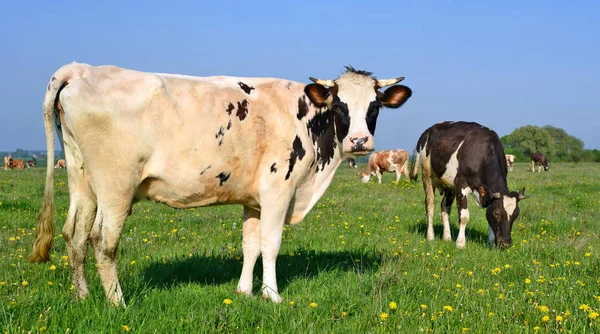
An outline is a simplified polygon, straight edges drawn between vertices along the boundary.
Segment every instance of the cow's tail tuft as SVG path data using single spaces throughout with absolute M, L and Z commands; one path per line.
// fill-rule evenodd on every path
M 68 83 L 69 77 L 68 71 L 63 68 L 55 73 L 48 85 L 46 94 L 44 98 L 43 109 L 45 132 L 47 147 L 47 164 L 45 189 L 43 201 L 38 217 L 36 233 L 36 238 L 34 242 L 32 253 L 28 256 L 28 260 L 33 263 L 42 262 L 47 262 L 49 259 L 49 251 L 53 242 L 55 226 L 54 215 L 55 211 L 54 200 L 54 157 L 55 150 L 54 133 L 54 129 L 60 109 L 59 95 L 61 91 Z

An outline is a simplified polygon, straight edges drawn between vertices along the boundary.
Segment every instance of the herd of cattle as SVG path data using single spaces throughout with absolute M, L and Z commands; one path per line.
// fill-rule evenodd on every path
M 371 73 L 349 67 L 336 79 L 308 78 L 314 83 L 308 84 L 273 78 L 201 77 L 140 72 L 111 66 L 95 66 L 73 63 L 62 67 L 52 76 L 47 86 L 43 109 L 48 157 L 45 195 L 38 220 L 37 235 L 29 261 L 47 262 L 54 235 L 54 135 L 56 131 L 68 164 L 70 206 L 62 232 L 66 244 L 76 297 L 85 298 L 89 293 L 84 267 L 88 244 L 92 244 L 99 274 L 108 301 L 115 305 L 125 306 L 116 264 L 119 239 L 134 202 L 146 198 L 177 208 L 232 204 L 243 205 L 243 265 L 236 291 L 249 296 L 252 292 L 254 265 L 262 255 L 262 296 L 275 302 L 283 301 L 278 291 L 275 266 L 281 243 L 284 224 L 298 224 L 323 195 L 343 161 L 374 152 L 374 134 L 380 108 L 400 108 L 412 95 L 411 88 L 397 84 L 405 78 L 377 79 Z M 396 172 L 396 183 L 402 174 L 415 180 L 420 168 L 426 197 L 427 239 L 433 239 L 433 195 L 436 188 L 443 194 L 442 205 L 443 239 L 451 240 L 448 218 L 451 205 L 456 197 L 459 214 L 460 229 L 456 244 L 460 248 L 465 246 L 465 227 L 468 220 L 467 197 L 470 193 L 479 205 L 487 209 L 490 243 L 503 247 L 511 246 L 511 226 L 519 214 L 518 202 L 528 197 L 521 191 L 508 191 L 506 179 L 509 165 L 499 138 L 495 132 L 476 123 L 443 122 L 429 128 L 420 136 L 412 161 L 414 165 L 409 175 L 408 153 L 401 149 L 373 153 L 361 178 L 364 183 L 374 174 L 381 183 L 381 172 Z M 120 161 L 117 174 L 105 161 Z M 547 159 L 536 156 L 535 160 L 547 170 Z M 352 159 L 348 165 L 357 166 Z
M 5 170 L 14 169 L 18 169 L 33 168 L 37 167 L 37 159 L 35 155 L 32 158 L 32 160 L 16 159 L 12 158 L 11 154 L 9 154 L 4 157 L 4 164 L 2 168 Z M 59 159 L 55 161 L 54 168 L 59 168 L 63 169 L 66 168 L 66 161 L 63 159 Z

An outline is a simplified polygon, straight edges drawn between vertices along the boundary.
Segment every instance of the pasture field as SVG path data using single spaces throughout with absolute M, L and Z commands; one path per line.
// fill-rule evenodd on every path
M 550 172 L 532 173 L 526 163 L 517 163 L 508 178 L 511 191 L 525 187 L 531 198 L 520 202 L 521 213 L 513 228 L 513 246 L 505 251 L 487 246 L 487 224 L 484 211 L 470 201 L 471 220 L 467 228 L 467 248 L 462 250 L 456 249 L 455 243 L 442 241 L 438 197 L 436 201 L 436 241 L 425 241 L 424 194 L 420 180 L 413 184 L 402 179 L 398 185 L 393 185 L 394 175 L 384 174 L 384 184 L 361 184 L 357 174 L 364 165 L 352 170 L 343 163 L 329 189 L 302 223 L 286 227 L 277 267 L 279 287 L 284 303 L 276 304 L 260 299 L 262 267 L 259 259 L 255 270 L 254 297 L 234 295 L 241 268 L 242 206 L 227 206 L 179 210 L 146 201 L 135 204 L 122 236 L 118 254 L 120 279 L 128 306 L 124 309 L 108 307 L 94 264 L 93 251 L 88 253 L 86 270 L 91 296 L 83 302 L 74 301 L 64 242 L 60 234 L 69 204 L 66 171 L 56 169 L 57 230 L 50 263 L 30 265 L 26 259 L 33 242 L 36 218 L 43 194 L 45 168 L 0 172 L 0 330 L 7 333 L 89 333 L 146 333 L 257 332 L 280 333 L 364 333 L 375 332 L 412 333 L 421 332 L 450 333 L 545 333 L 549 332 L 600 333 L 600 164 L 551 163 Z M 458 227 L 455 205 L 451 217 L 453 238 L 457 237 Z

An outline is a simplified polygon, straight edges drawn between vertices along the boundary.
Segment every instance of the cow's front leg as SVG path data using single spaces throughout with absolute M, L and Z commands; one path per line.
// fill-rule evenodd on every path
M 395 171 L 396 175 L 396 179 L 395 184 L 398 184 L 399 181 L 401 176 L 401 169 L 396 169 Z
M 254 209 L 244 206 L 243 238 L 242 242 L 243 256 L 243 267 L 239 282 L 235 293 L 247 295 L 252 295 L 253 279 L 253 272 L 256 261 L 261 251 L 261 243 L 260 212 Z
M 434 197 L 435 195 L 431 177 L 423 168 L 422 182 L 423 180 L 423 186 L 425 193 L 425 201 L 426 217 L 428 225 L 427 234 L 427 240 L 434 240 L 433 214 L 434 210 Z
M 449 221 L 449 218 L 452 204 L 456 196 L 449 190 L 445 190 L 443 193 L 443 197 L 441 203 L 441 217 L 444 229 L 443 234 L 443 240 L 449 241 L 452 240 Z
M 456 243 L 457 248 L 465 248 L 466 244 L 465 230 L 470 216 L 467 205 L 467 196 L 462 194 L 458 194 L 457 201 L 457 208 L 459 216 L 459 231 Z
M 263 267 L 263 273 L 262 294 L 263 298 L 269 299 L 277 304 L 283 300 L 278 291 L 276 275 L 276 261 L 281 244 L 283 228 L 290 202 L 290 196 L 271 194 L 265 196 L 261 196 L 260 233 L 260 238 Z
M 377 177 L 378 179 L 378 183 L 381 184 L 382 182 L 382 175 L 381 171 L 377 169 L 376 172 Z

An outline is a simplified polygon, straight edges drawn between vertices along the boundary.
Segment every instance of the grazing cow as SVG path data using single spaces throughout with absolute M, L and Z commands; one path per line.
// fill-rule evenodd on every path
M 12 161 L 11 168 L 21 169 L 25 169 L 26 168 L 26 164 L 24 160 L 22 159 L 13 159 Z
M 347 159 L 349 166 L 349 168 L 357 168 L 356 162 L 355 159 L 351 158 Z
M 60 159 L 56 160 L 54 167 L 55 168 L 63 169 L 66 168 L 66 161 L 63 159 Z
M 411 177 L 414 181 L 418 175 L 418 164 L 422 167 L 423 186 L 426 194 L 426 211 L 428 224 L 427 239 L 434 240 L 433 218 L 434 204 L 434 192 L 436 188 L 444 195 L 441 204 L 441 216 L 444 228 L 443 240 L 452 240 L 449 224 L 450 208 L 456 196 L 460 227 L 456 243 L 458 248 L 466 247 L 465 228 L 470 216 L 467 206 L 467 196 L 471 193 L 479 206 L 487 208 L 486 215 L 489 225 L 488 243 L 498 246 L 507 247 L 511 245 L 511 232 L 513 223 L 519 214 L 518 201 L 529 197 L 524 194 L 524 188 L 519 192 L 512 192 L 507 189 L 507 170 L 503 148 L 497 134 L 493 131 L 476 123 L 460 122 L 444 122 L 433 125 L 422 134 L 416 146 L 415 162 Z
M 398 183 L 402 174 L 404 174 L 409 180 L 408 166 L 408 152 L 402 149 L 397 150 L 384 150 L 375 152 L 370 155 L 366 168 L 361 174 L 361 181 L 365 183 L 369 182 L 371 175 L 376 175 L 380 185 L 382 182 L 382 172 L 396 172 L 396 179 L 395 183 Z
M 92 67 L 86 64 L 70 64 L 59 69 L 50 79 L 44 101 L 44 115 L 48 157 L 45 195 L 38 222 L 38 234 L 29 261 L 47 262 L 53 237 L 54 221 L 53 191 L 54 129 L 55 123 L 68 163 L 70 206 L 62 234 L 65 240 L 76 294 L 82 298 L 89 294 L 83 266 L 89 240 L 92 244 L 101 281 L 108 299 L 112 304 L 125 306 L 117 273 L 116 258 L 119 239 L 135 199 L 147 198 L 177 208 L 232 204 L 241 204 L 244 209 L 243 239 L 242 244 L 244 258 L 237 293 L 252 294 L 253 269 L 258 256 L 262 255 L 263 270 L 262 296 L 276 302 L 282 301 L 277 288 L 275 264 L 282 239 L 283 226 L 300 222 L 324 193 L 344 159 L 369 154 L 374 148 L 373 136 L 379 111 L 381 107 L 399 108 L 412 94 L 407 86 L 394 85 L 404 78 L 377 80 L 370 73 L 346 67 L 347 71 L 335 80 L 311 79 L 313 85 L 272 78 L 195 77 L 181 75 L 146 73 L 109 66 Z M 107 161 L 119 161 L 119 172 L 115 171 Z M 392 86 L 381 93 L 378 88 Z
M 37 158 L 34 156 L 32 156 L 32 160 L 27 160 L 26 163 L 26 167 L 29 168 L 33 168 L 37 167 Z
M 542 172 L 541 171 L 542 166 L 546 172 L 550 169 L 549 168 L 547 157 L 544 154 L 537 152 L 530 154 L 531 162 L 531 168 L 532 172 L 535 172 L 535 167 L 537 164 L 538 168 L 538 172 Z
M 4 156 L 4 162 L 3 169 L 7 170 L 12 168 L 13 158 L 12 159 L 11 154 L 7 154 L 9 155 Z
M 506 161 L 506 163 L 509 171 L 513 171 L 513 167 L 515 158 L 515 155 L 507 154 L 505 155 Z

